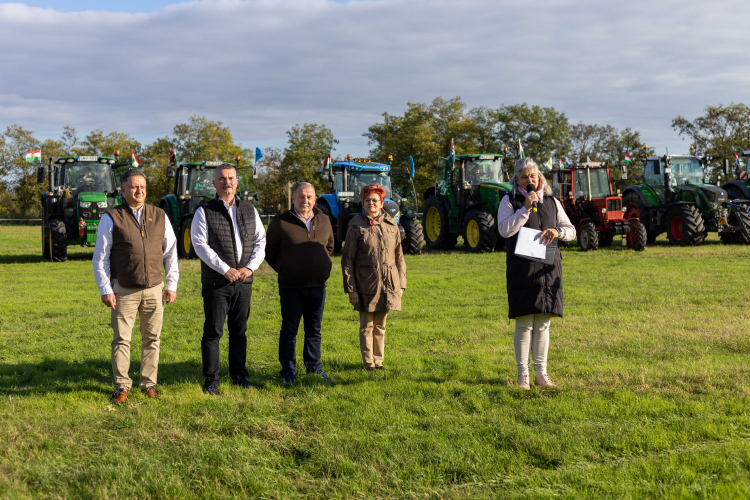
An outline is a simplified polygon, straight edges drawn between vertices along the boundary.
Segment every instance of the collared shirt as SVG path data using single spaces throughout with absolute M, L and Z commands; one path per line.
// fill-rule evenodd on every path
M 208 244 L 208 231 L 205 212 L 201 206 L 196 210 L 191 227 L 191 238 L 197 256 L 212 269 L 224 275 L 231 267 L 220 259 L 216 253 Z M 266 232 L 257 210 L 255 210 L 255 237 L 253 249 L 249 260 L 245 267 L 255 272 L 265 258 Z M 219 197 L 218 199 L 223 203 L 230 216 L 235 236 L 235 245 L 238 257 L 243 254 L 243 243 L 236 220 L 237 209 L 236 196 L 232 201 L 231 205 Z
M 503 238 L 507 238 L 515 235 L 528 220 L 530 213 L 523 205 L 519 210 L 515 211 L 507 194 L 502 200 L 499 207 L 497 217 L 498 231 Z M 564 241 L 572 241 L 576 236 L 576 231 L 565 212 L 559 200 L 553 197 L 547 197 L 546 200 L 553 200 L 557 207 L 557 214 L 556 229 L 560 232 L 559 240 Z M 540 197 L 538 203 L 543 203 L 543 198 Z
M 314 212 L 311 212 L 311 216 L 307 219 L 305 219 L 297 212 L 295 207 L 292 207 L 293 211 L 293 212 L 297 218 L 301 220 L 306 226 L 308 233 L 311 231 L 311 226 L 312 220 L 315 216 Z
M 98 224 L 97 237 L 93 258 L 93 264 L 95 279 L 101 295 L 113 294 L 110 278 L 110 259 L 113 240 L 113 220 L 106 212 Z M 166 290 L 176 291 L 179 278 L 179 270 L 176 238 L 169 220 L 165 214 L 165 229 L 162 243 L 163 257 L 163 263 L 166 273 Z M 140 227 L 143 211 L 143 206 L 139 209 L 130 208 Z

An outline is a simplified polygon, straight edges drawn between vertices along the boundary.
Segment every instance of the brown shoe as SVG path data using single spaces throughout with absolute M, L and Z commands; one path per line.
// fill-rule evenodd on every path
M 115 391 L 114 395 L 111 399 L 111 403 L 114 404 L 120 404 L 126 401 L 128 396 L 129 390 L 124 388 Z
M 150 386 L 145 389 L 141 389 L 143 395 L 149 398 L 158 398 L 159 396 L 154 386 Z

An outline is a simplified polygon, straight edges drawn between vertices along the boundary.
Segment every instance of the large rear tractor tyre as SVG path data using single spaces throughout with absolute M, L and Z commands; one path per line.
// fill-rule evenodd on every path
M 336 239 L 337 231 L 337 219 L 332 216 L 332 211 L 327 201 L 323 200 L 319 200 L 316 205 L 320 209 L 322 213 L 328 217 L 330 222 L 334 237 L 334 254 L 336 255 L 340 254 L 343 242 Z
M 599 248 L 599 236 L 593 223 L 588 222 L 581 225 L 578 236 L 579 244 L 580 248 L 584 251 L 595 250 Z
M 423 211 L 422 225 L 424 232 L 424 238 L 428 248 L 433 249 L 453 249 L 456 244 L 458 235 L 449 233 L 448 213 L 443 204 L 433 196 L 426 201 Z
M 402 247 L 405 254 L 418 255 L 422 253 L 423 244 L 424 240 L 423 231 L 420 221 L 417 217 L 402 217 L 400 223 L 404 229 L 405 233 L 405 237 L 402 243 Z
M 700 245 L 703 241 L 706 234 L 702 216 L 695 206 L 689 205 L 678 205 L 673 207 L 667 212 L 666 223 L 667 236 L 670 244 L 680 246 L 691 246 Z
M 636 251 L 641 251 L 646 248 L 648 236 L 645 226 L 639 222 L 631 222 L 631 232 L 627 236 L 627 247 Z
M 190 233 L 193 217 L 189 217 L 184 219 L 179 231 L 178 246 L 179 253 L 181 257 L 189 259 L 195 258 L 197 257 L 192 243 L 191 232 Z
M 750 244 L 750 241 L 741 229 L 733 233 L 721 233 L 720 237 L 723 243 L 728 244 Z M 729 215 L 729 222 L 733 225 L 739 225 L 743 223 L 750 233 L 750 215 L 745 212 L 735 212 Z
M 463 236 L 465 249 L 471 253 L 491 252 L 495 249 L 497 234 L 493 217 L 487 212 L 480 210 L 470 210 L 464 220 L 464 229 Z
M 49 229 L 42 224 L 41 228 L 42 232 L 42 256 L 44 260 L 50 260 L 50 242 Z
M 51 250 L 52 262 L 63 262 L 67 261 L 67 244 L 66 227 L 63 220 L 51 219 L 50 224 Z

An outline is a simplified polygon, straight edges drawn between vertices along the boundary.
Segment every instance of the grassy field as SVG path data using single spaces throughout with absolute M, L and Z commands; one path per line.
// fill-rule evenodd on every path
M 275 274 L 264 265 L 256 277 L 249 329 L 249 371 L 259 390 L 242 391 L 225 382 L 217 399 L 201 393 L 200 339 L 203 319 L 197 261 L 183 261 L 177 302 L 165 311 L 159 379 L 163 397 L 152 402 L 136 394 L 122 407 L 110 406 L 111 384 L 109 311 L 100 303 L 90 261 L 91 251 L 71 249 L 69 263 L 40 262 L 39 227 L 0 227 L 0 465 L 0 498 L 747 498 L 750 494 L 750 367 L 748 263 L 750 248 L 721 245 L 715 235 L 699 248 L 671 248 L 663 237 L 641 254 L 614 247 L 584 254 L 574 247 L 564 250 L 566 317 L 552 321 L 549 372 L 559 389 L 523 391 L 516 389 L 511 323 L 507 319 L 504 254 L 468 255 L 458 252 L 407 256 L 409 286 L 400 312 L 389 316 L 384 373 L 363 372 L 358 348 L 357 317 L 344 296 L 338 258 L 329 285 L 323 331 L 323 365 L 334 381 L 303 375 L 292 389 L 283 387 L 278 376 L 277 339 L 280 321 Z M 131 375 L 137 380 L 140 341 L 134 341 Z M 222 340 L 222 376 L 226 378 L 226 339 Z

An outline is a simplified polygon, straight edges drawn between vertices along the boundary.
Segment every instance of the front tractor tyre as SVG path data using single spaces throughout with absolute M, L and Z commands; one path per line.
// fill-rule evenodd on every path
M 732 233 L 721 233 L 720 237 L 723 243 L 728 244 L 750 244 L 750 242 L 742 229 Z M 744 225 L 750 233 L 750 215 L 745 212 L 734 212 L 728 217 L 730 224 L 738 226 L 744 224 Z
M 588 222 L 581 225 L 578 236 L 580 248 L 584 251 L 595 250 L 599 248 L 599 237 L 596 228 L 592 222 Z
M 491 252 L 495 249 L 497 234 L 493 218 L 489 213 L 479 210 L 470 210 L 464 220 L 464 230 L 463 234 L 465 249 L 470 252 L 474 253 L 485 252 Z
M 647 244 L 648 236 L 645 226 L 641 222 L 630 221 L 630 232 L 627 236 L 627 247 L 636 251 L 640 251 L 644 250 Z
M 666 223 L 666 231 L 670 245 L 685 246 L 692 246 L 702 244 L 706 234 L 702 216 L 696 207 L 692 205 L 678 205 L 673 207 L 667 212 Z
M 402 245 L 403 251 L 407 254 L 418 255 L 422 253 L 424 239 L 422 225 L 417 217 L 407 217 L 405 216 L 401 218 L 400 223 L 404 229 L 405 235 Z
M 178 248 L 180 256 L 184 258 L 196 258 L 196 255 L 194 247 L 192 243 L 191 233 L 192 217 L 188 217 L 183 222 L 180 228 L 178 242 Z
M 448 212 L 442 203 L 434 197 L 430 197 L 426 202 L 424 207 L 422 223 L 424 234 L 424 238 L 429 249 L 453 249 L 456 244 L 458 235 L 449 232 Z
M 52 262 L 63 262 L 67 261 L 67 242 L 66 227 L 63 220 L 55 219 L 50 219 L 51 250 Z

